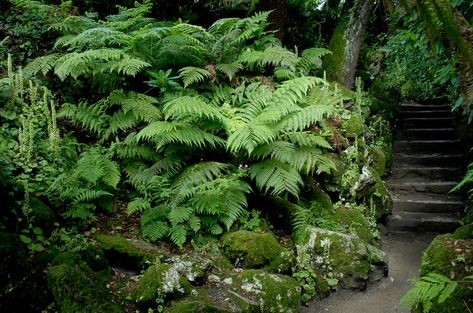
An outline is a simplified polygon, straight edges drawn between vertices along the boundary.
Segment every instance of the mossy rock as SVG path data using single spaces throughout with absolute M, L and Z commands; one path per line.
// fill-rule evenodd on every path
M 473 275 L 473 240 L 455 239 L 453 234 L 445 234 L 436 236 L 424 253 L 422 261 L 421 272 L 421 276 L 431 272 L 440 274 L 457 280 L 461 280 L 467 276 Z M 465 305 L 465 301 L 471 309 L 473 305 L 473 289 L 466 284 L 459 283 L 455 291 L 444 303 L 434 305 L 430 312 L 435 313 L 460 313 L 467 312 Z
M 284 248 L 280 245 L 275 236 L 271 233 L 257 233 L 246 231 L 235 231 L 237 232 L 226 233 L 221 239 L 221 246 L 224 256 L 232 262 L 236 267 L 249 268 L 261 268 L 265 266 L 269 266 L 274 262 L 280 262 L 280 255 L 284 252 Z
M 185 255 L 181 256 L 175 256 L 171 258 L 172 266 L 176 271 L 182 275 L 187 278 L 187 280 L 193 284 L 199 285 L 204 283 L 206 280 L 209 272 L 212 268 L 212 262 L 209 258 L 205 258 L 197 255 Z
M 81 259 L 77 256 L 75 257 L 70 254 L 62 254 L 56 258 L 55 263 L 64 261 L 64 263 L 52 266 L 47 271 L 48 285 L 54 297 L 56 305 L 62 313 L 71 313 L 108 312 L 112 313 L 117 312 L 123 312 L 119 305 L 111 302 L 113 296 L 106 287 L 107 281 L 104 276 L 91 270 L 85 262 L 79 261 L 74 265 L 74 261 Z
M 197 297 L 189 297 L 172 303 L 171 307 L 168 308 L 163 312 L 168 313 L 230 313 L 231 311 L 226 309 L 220 308 L 214 305 L 205 299 L 201 299 Z
M 298 260 L 306 260 L 307 264 L 298 264 L 302 267 L 309 267 L 320 276 L 338 280 L 342 287 L 362 289 L 366 288 L 367 283 L 378 280 L 387 274 L 387 257 L 382 251 L 356 236 L 341 233 L 314 227 L 315 228 L 308 228 L 296 239 L 296 247 Z
M 473 239 L 473 224 L 466 224 L 468 225 L 464 225 L 456 229 L 452 236 L 455 239 L 463 239 L 465 240 L 469 239 Z
M 301 299 L 301 289 L 297 281 L 291 277 L 283 275 L 268 273 L 262 270 L 246 270 L 236 277 L 228 295 L 232 300 L 240 304 L 240 307 L 244 307 L 243 312 L 272 312 L 279 312 L 283 313 L 297 312 Z
M 370 163 L 371 168 L 381 177 L 385 174 L 386 170 L 386 156 L 383 150 L 379 147 L 370 147 L 369 150 L 371 162 Z
M 364 214 L 358 210 L 353 208 L 342 206 L 337 206 L 335 209 L 334 214 L 328 218 L 334 222 L 339 224 L 347 233 L 352 233 L 356 234 L 359 238 L 368 243 L 373 244 L 377 241 L 375 239 L 370 229 L 369 222 Z
M 134 293 L 134 299 L 140 303 L 146 303 L 154 301 L 158 298 L 163 298 L 169 294 L 176 294 L 181 295 L 185 294 L 185 289 L 182 285 L 183 279 L 177 271 L 173 267 L 168 264 L 151 265 L 144 273 L 140 279 L 137 288 Z
M 119 236 L 115 236 L 102 234 L 98 234 L 96 238 L 99 243 L 101 248 L 108 254 L 110 259 L 122 258 L 123 259 L 128 259 L 136 264 L 136 266 L 140 267 L 149 262 L 153 262 L 157 259 L 161 260 L 167 257 L 167 252 L 160 249 L 156 246 L 141 240 L 129 239 Z
M 344 121 L 342 127 L 342 132 L 344 133 L 345 137 L 353 139 L 356 138 L 360 137 L 364 133 L 365 127 L 363 120 L 360 115 L 352 112 L 350 115 L 350 118 Z

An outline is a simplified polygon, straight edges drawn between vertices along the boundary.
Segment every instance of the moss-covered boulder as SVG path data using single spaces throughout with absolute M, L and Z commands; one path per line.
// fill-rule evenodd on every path
M 245 270 L 237 276 L 235 278 L 228 295 L 233 301 L 239 305 L 243 312 L 278 312 L 285 313 L 296 312 L 301 300 L 301 288 L 296 280 L 288 276 L 268 273 L 262 270 Z
M 431 272 L 441 274 L 457 281 L 462 281 L 464 277 L 473 275 L 473 240 L 455 239 L 452 234 L 437 235 L 424 253 L 422 261 L 421 276 Z M 471 308 L 473 305 L 473 289 L 471 285 L 464 283 L 459 283 L 455 291 L 444 303 L 440 304 L 436 303 L 432 308 L 430 312 L 435 313 L 459 313 L 468 312 L 465 302 Z
M 468 225 L 464 225 L 456 229 L 452 236 L 455 239 L 463 239 L 465 240 L 469 239 L 473 239 L 473 224 L 466 224 Z
M 178 273 L 187 278 L 189 282 L 199 285 L 205 282 L 210 271 L 212 267 L 212 261 L 208 258 L 204 258 L 200 256 L 196 255 L 185 255 L 181 256 L 175 256 L 171 258 L 172 266 Z
M 157 259 L 162 260 L 167 256 L 167 252 L 162 249 L 160 249 L 156 246 L 141 240 L 130 239 L 118 236 L 99 234 L 96 238 L 102 249 L 103 249 L 110 259 L 120 259 L 135 263 L 139 267 L 148 262 L 153 262 Z
M 305 231 L 300 233 L 296 239 L 296 252 L 299 263 L 304 263 L 297 266 L 308 268 L 316 273 L 318 277 L 326 277 L 333 285 L 335 281 L 345 288 L 351 288 L 362 289 L 366 288 L 368 282 L 378 280 L 387 274 L 388 266 L 387 256 L 380 250 L 361 239 L 357 236 L 331 231 L 319 228 L 307 228 Z
M 237 232 L 226 233 L 221 239 L 221 248 L 224 256 L 232 262 L 236 267 L 249 268 L 261 268 L 267 266 L 273 267 L 276 263 L 281 263 L 281 257 L 285 250 L 279 243 L 275 236 L 271 233 L 257 233 L 246 231 L 235 231 Z
M 329 220 L 340 225 L 344 232 L 354 234 L 364 241 L 371 244 L 375 244 L 376 240 L 371 229 L 372 226 L 363 212 L 355 208 L 348 207 L 341 205 L 337 205 L 334 211 L 334 214 L 326 218 Z
M 190 297 L 172 303 L 172 305 L 163 312 L 168 313 L 229 313 L 233 311 L 227 309 L 221 308 L 209 302 L 208 300 L 201 297 Z
M 51 266 L 47 271 L 47 275 L 48 285 L 54 297 L 55 303 L 61 313 L 72 313 L 107 312 L 123 312 L 119 305 L 112 302 L 113 297 L 107 288 L 107 275 L 102 273 L 98 273 L 91 270 L 85 262 L 81 261 L 77 255 L 68 253 L 66 254 L 60 254 L 53 263 L 58 265 Z
M 168 264 L 151 265 L 144 273 L 140 279 L 137 287 L 134 293 L 134 297 L 137 302 L 144 303 L 154 301 L 159 298 L 163 299 L 166 295 L 173 294 L 178 294 L 183 295 L 186 291 L 185 287 L 189 282 L 184 281 L 176 269 Z

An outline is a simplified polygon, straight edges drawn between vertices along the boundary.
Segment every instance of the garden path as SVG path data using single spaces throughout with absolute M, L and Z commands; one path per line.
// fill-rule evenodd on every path
M 389 259 L 389 274 L 385 279 L 370 286 L 363 292 L 343 290 L 323 300 L 316 300 L 299 311 L 303 313 L 389 313 L 410 312 L 399 304 L 400 299 L 411 287 L 410 278 L 419 276 L 422 253 L 437 233 L 449 232 L 459 226 L 459 215 L 465 204 L 460 196 L 447 193 L 457 182 L 462 171 L 463 160 L 462 147 L 455 134 L 449 105 L 425 105 L 409 103 L 402 105 L 400 128 L 400 139 L 395 141 L 392 174 L 387 183 L 393 197 L 394 205 L 392 215 L 387 216 L 382 229 L 382 246 Z

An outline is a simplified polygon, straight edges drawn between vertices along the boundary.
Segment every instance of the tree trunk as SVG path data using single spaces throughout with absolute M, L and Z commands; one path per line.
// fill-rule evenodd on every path
M 342 17 L 335 30 L 330 43 L 330 49 L 334 55 L 327 57 L 324 63 L 324 67 L 328 72 L 328 77 L 333 80 L 337 81 L 350 89 L 353 87 L 358 59 L 363 38 L 368 23 L 368 19 L 374 8 L 375 0 L 354 0 L 352 1 L 346 1 L 345 5 L 347 6 Z
M 283 42 L 286 34 L 286 25 L 288 17 L 288 6 L 284 0 L 261 0 L 258 4 L 257 11 L 272 11 L 269 17 L 269 23 L 270 21 L 269 29 L 278 31 L 274 34 Z

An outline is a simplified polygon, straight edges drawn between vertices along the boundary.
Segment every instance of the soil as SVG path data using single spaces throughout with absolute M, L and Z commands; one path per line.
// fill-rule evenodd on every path
M 351 290 L 342 290 L 322 300 L 316 300 L 299 310 L 302 313 L 402 313 L 408 313 L 410 311 L 402 307 L 399 302 L 402 297 L 411 287 L 410 279 L 419 276 L 419 270 L 421 261 L 422 253 L 427 247 L 435 235 L 434 233 L 394 232 L 384 234 L 382 238 L 382 243 L 383 249 L 389 258 L 389 266 L 390 272 L 386 278 L 370 286 L 363 292 Z

